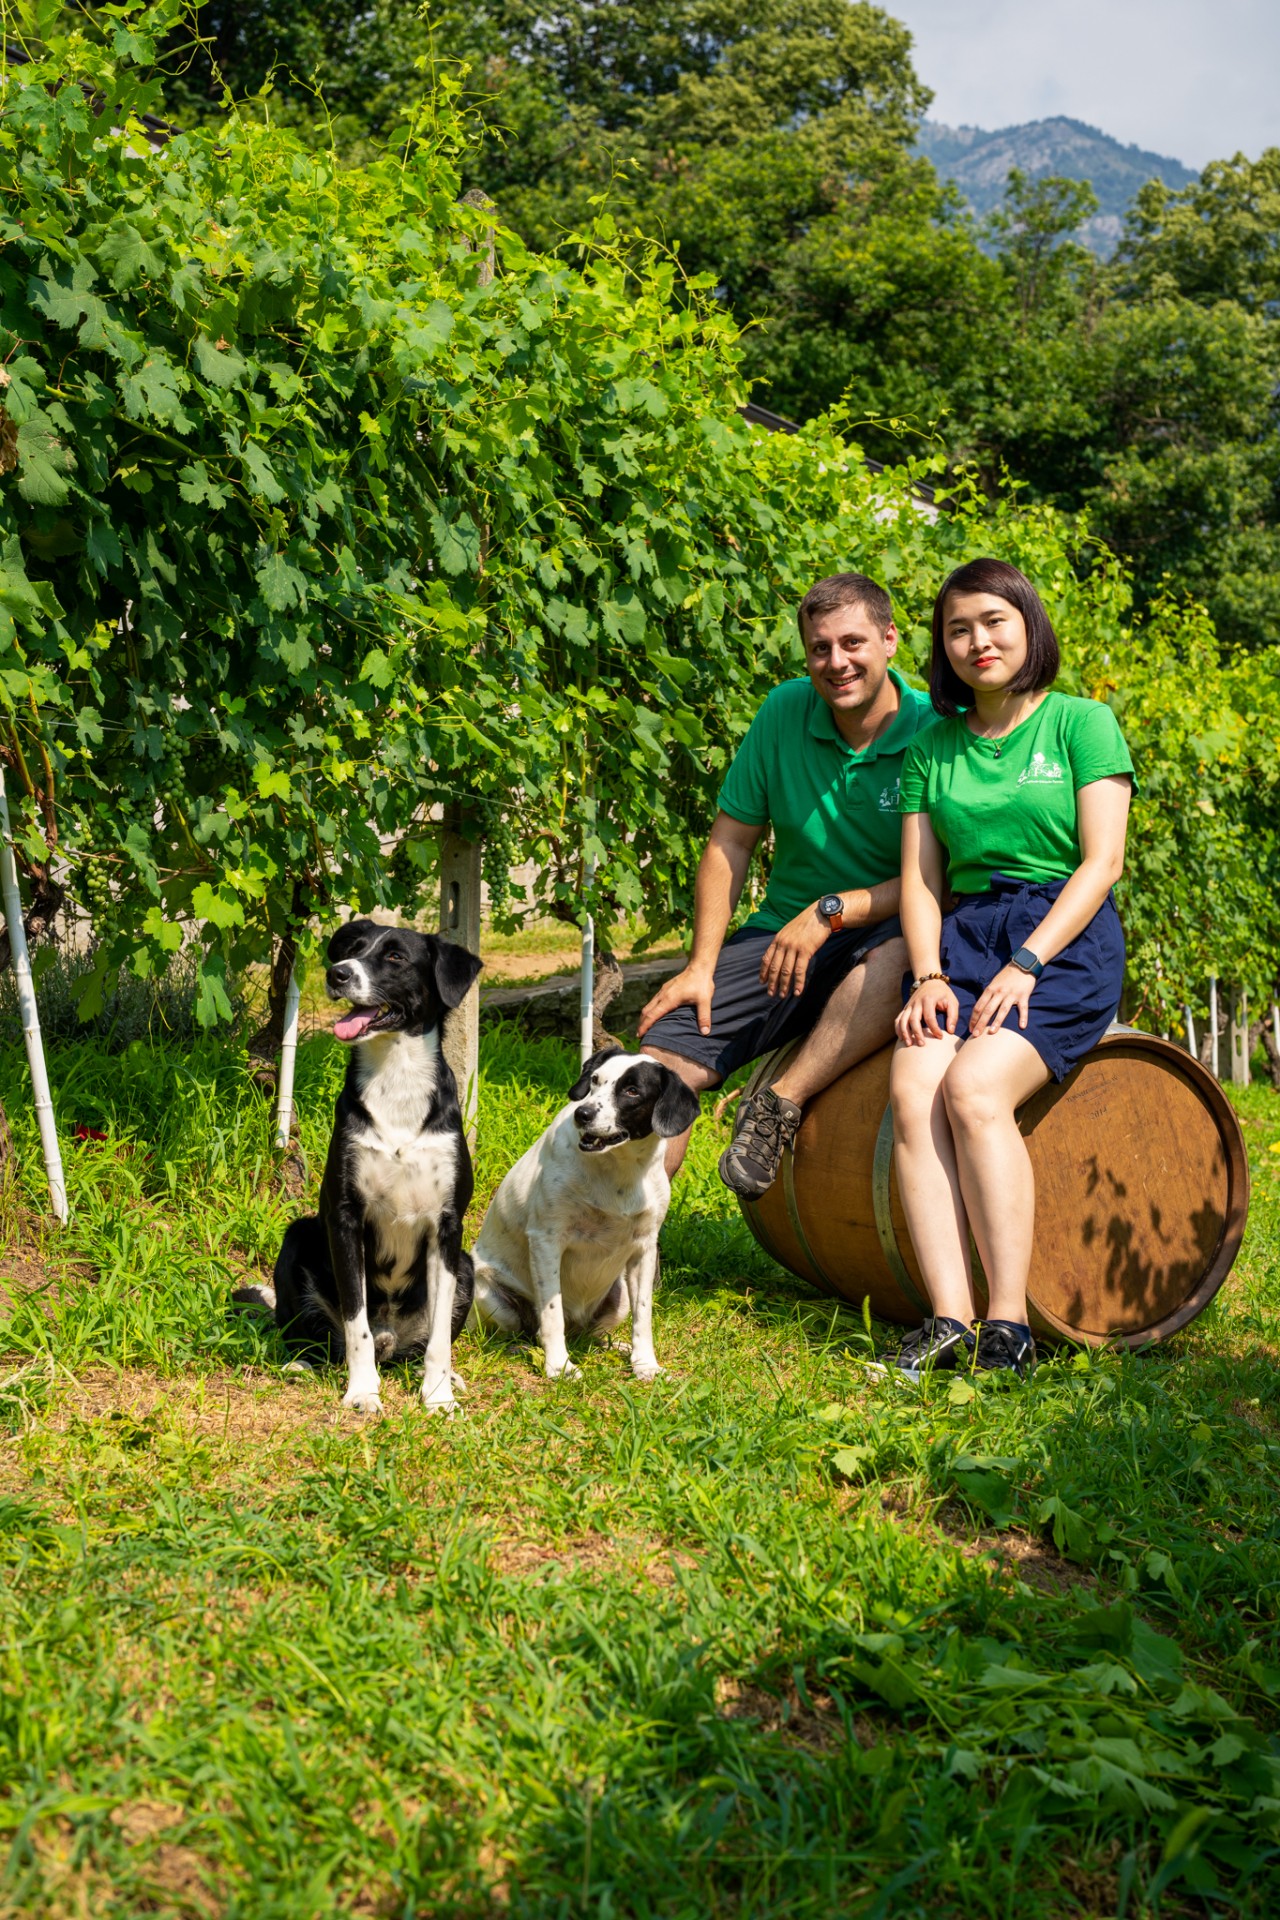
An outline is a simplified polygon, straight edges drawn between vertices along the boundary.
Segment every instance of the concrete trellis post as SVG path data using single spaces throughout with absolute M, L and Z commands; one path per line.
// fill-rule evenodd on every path
M 1210 975 L 1209 984 L 1210 1068 L 1215 1078 L 1220 1078 L 1219 1065 L 1218 984 L 1217 975 Z
M 1193 1058 L 1197 1056 L 1195 1030 L 1192 1012 L 1189 1005 L 1184 1005 L 1183 1012 L 1185 1025 L 1187 1049 Z
M 583 1065 L 594 1051 L 594 994 L 595 966 L 594 917 L 588 910 L 583 916 L 582 931 L 580 985 L 580 1060 Z M 589 900 L 595 870 L 595 861 L 593 856 L 586 864 L 584 892 Z
M 1249 1086 L 1248 1005 L 1247 989 L 1235 988 L 1230 992 L 1228 1032 L 1230 1079 L 1234 1085 Z
M 300 999 L 300 980 L 296 965 L 290 975 L 286 998 L 277 1105 L 275 1145 L 280 1149 L 288 1148 L 292 1124 L 294 1080 L 298 1039 Z
M 12 962 L 17 980 L 20 1011 L 44 1161 L 54 1215 L 65 1226 L 69 1217 L 65 1183 L 22 914 L 8 805 L 2 767 L 0 767 L 0 887 L 9 934 Z
M 455 803 L 446 808 L 441 836 L 440 863 L 441 882 L 440 925 L 442 935 L 478 955 L 480 946 L 482 859 L 481 841 L 465 839 L 461 831 L 465 817 L 462 807 Z M 446 1022 L 444 1055 L 456 1079 L 469 1145 L 474 1149 L 476 1132 L 479 1037 L 479 987 L 477 982 Z

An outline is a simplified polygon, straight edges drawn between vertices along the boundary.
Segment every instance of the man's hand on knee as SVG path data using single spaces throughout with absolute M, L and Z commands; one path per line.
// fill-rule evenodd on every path
M 709 1035 L 711 1028 L 711 1007 L 714 990 L 714 969 L 689 965 L 667 980 L 641 1011 L 637 1032 L 642 1042 L 646 1033 L 660 1018 L 686 1004 L 694 1007 L 700 1033 Z

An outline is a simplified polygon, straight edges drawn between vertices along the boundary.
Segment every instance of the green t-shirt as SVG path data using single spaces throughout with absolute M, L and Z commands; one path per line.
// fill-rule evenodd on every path
M 767 696 L 733 759 L 718 798 L 719 809 L 745 824 L 772 825 L 776 845 L 764 902 L 743 925 L 773 933 L 826 892 L 870 887 L 900 874 L 899 784 L 904 753 L 919 729 L 936 719 L 927 697 L 889 669 L 902 705 L 885 732 L 860 754 L 849 747 L 836 728 L 833 715 L 808 678 L 785 682 Z
M 940 719 L 907 752 L 901 783 L 901 812 L 926 813 L 949 858 L 949 884 L 956 894 L 988 892 L 994 870 L 1031 883 L 1067 878 L 1081 863 L 1076 800 L 1077 789 L 1107 776 L 1133 773 L 1133 762 L 1114 713 L 1103 703 L 1051 691 L 1018 727 L 998 741 L 973 735 L 962 717 Z

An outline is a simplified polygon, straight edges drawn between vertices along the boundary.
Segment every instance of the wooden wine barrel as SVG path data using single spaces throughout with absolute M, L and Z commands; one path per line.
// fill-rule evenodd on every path
M 1232 1267 L 1244 1232 L 1249 1190 L 1247 1158 L 1239 1123 L 1219 1084 L 1189 1053 L 1166 1041 L 1117 1025 L 1061 1084 L 1052 1082 L 1022 1107 L 1017 1121 L 1030 1153 L 1036 1182 L 1036 1230 L 1028 1293 L 1030 1321 L 1038 1333 L 1087 1345 L 1160 1343 L 1189 1323 L 1213 1298 Z M 756 1239 L 781 1265 L 825 1291 L 859 1303 L 866 1297 L 879 1318 L 918 1325 L 929 1306 L 897 1192 L 888 1092 L 891 1045 L 843 1075 L 808 1105 L 796 1140 L 771 1188 L 757 1201 L 740 1203 Z M 785 1054 L 760 1061 L 746 1093 L 778 1074 Z M 985 1310 L 985 1286 L 975 1253 L 973 1261 L 978 1312 Z

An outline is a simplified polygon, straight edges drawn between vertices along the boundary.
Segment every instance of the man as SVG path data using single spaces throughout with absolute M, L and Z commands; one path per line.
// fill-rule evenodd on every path
M 898 786 L 904 752 L 916 733 L 935 719 L 927 694 L 915 691 L 889 666 L 899 644 L 889 594 L 862 574 L 844 573 L 817 582 L 797 611 L 809 678 L 784 682 L 765 699 L 730 767 L 696 881 L 693 941 L 687 965 L 647 1003 L 638 1027 L 646 1051 L 672 1068 L 698 1094 L 718 1086 L 735 1068 L 804 1034 L 807 1038 L 773 1083 L 741 1103 L 732 1142 L 720 1159 L 721 1178 L 741 1197 L 756 1198 L 770 1186 L 801 1122 L 803 1104 L 850 1066 L 891 1039 L 907 960 L 898 917 L 900 857 Z M 725 935 L 758 841 L 768 825 L 774 830 L 773 856 L 765 899 L 727 943 Z M 668 1148 L 668 1171 L 674 1174 L 688 1145 L 687 1131 Z

